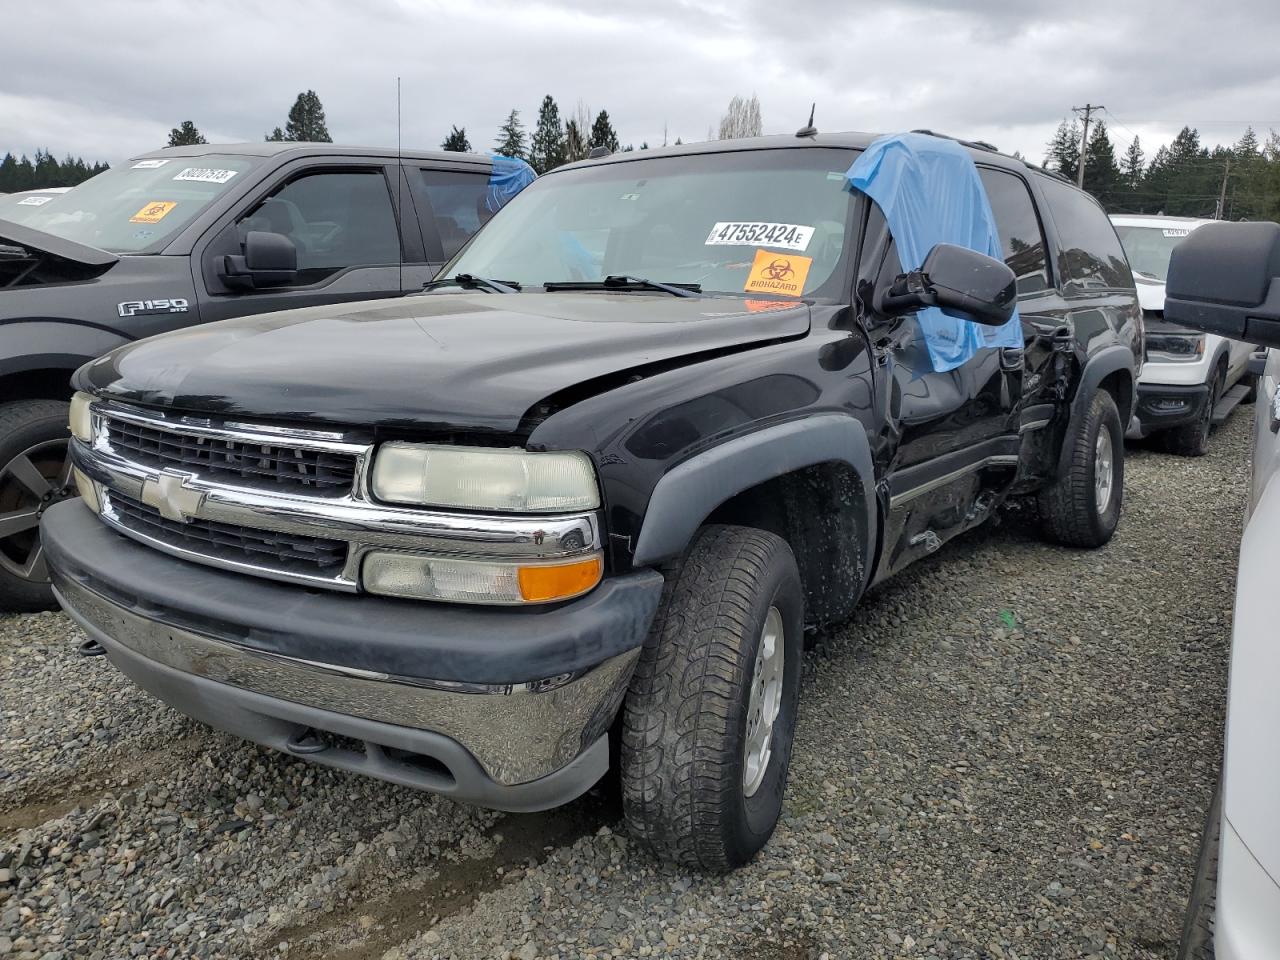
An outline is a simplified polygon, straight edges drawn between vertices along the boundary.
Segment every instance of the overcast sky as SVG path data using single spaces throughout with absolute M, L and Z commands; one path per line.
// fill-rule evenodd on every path
M 1074 104 L 1101 103 L 1118 151 L 1137 133 L 1150 155 L 1185 123 L 1197 126 L 1206 142 L 1233 142 L 1251 122 L 1264 140 L 1269 127 L 1280 129 L 1280 4 L 1275 0 L 1076 0 L 890 0 L 869 4 L 840 0 L 609 0 L 487 0 L 483 2 L 412 0 L 153 2 L 137 0 L 5 0 L 0 29 L 0 151 L 31 152 L 38 148 L 114 162 L 165 144 L 170 127 L 191 118 L 210 141 L 258 140 L 283 121 L 298 91 L 313 87 L 323 102 L 334 141 L 378 145 L 395 142 L 395 77 L 402 76 L 404 145 L 435 148 L 454 123 L 465 127 L 475 149 L 490 149 L 506 113 L 515 107 L 530 128 L 544 93 L 553 95 L 566 113 L 581 99 L 593 110 L 608 109 L 623 144 L 705 139 L 734 93 L 760 96 L 765 133 L 793 133 L 817 101 L 816 125 L 823 130 L 894 131 L 921 127 L 991 142 L 1040 162 L 1046 140 Z

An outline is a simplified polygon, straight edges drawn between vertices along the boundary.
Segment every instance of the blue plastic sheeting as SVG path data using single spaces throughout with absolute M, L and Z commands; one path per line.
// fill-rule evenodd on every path
M 846 174 L 851 185 L 876 201 L 885 215 L 904 272 L 919 269 L 933 246 L 944 242 L 966 247 L 1003 261 L 1004 257 L 996 224 L 980 176 L 966 149 L 954 141 L 921 134 L 908 133 L 879 137 L 857 159 Z M 934 370 L 941 373 L 959 367 L 985 347 L 1023 348 L 1021 325 L 1016 308 L 1010 322 L 996 328 L 946 314 L 938 307 L 928 307 L 916 314 Z
M 492 169 L 485 197 L 485 207 L 494 214 L 537 177 L 531 166 L 522 160 L 498 155 L 492 155 Z

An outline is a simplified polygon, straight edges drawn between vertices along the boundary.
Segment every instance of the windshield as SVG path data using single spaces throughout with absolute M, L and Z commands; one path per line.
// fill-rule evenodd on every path
M 1133 271 L 1162 282 L 1166 281 L 1172 250 L 1195 228 L 1190 225 L 1172 225 L 1163 228 L 1114 225 Z
M 215 198 L 233 187 L 240 175 L 262 161 L 257 157 L 211 154 L 194 157 L 144 159 L 102 172 L 66 193 L 29 195 L 50 198 L 39 203 L 21 202 L 0 204 L 0 218 L 60 237 L 114 253 L 129 254 L 156 248 L 189 222 Z
M 845 273 L 847 227 L 856 201 L 845 177 L 857 151 L 822 148 L 793 148 L 658 157 L 584 167 L 539 178 L 506 206 L 439 275 L 467 274 L 538 288 L 547 283 L 603 281 L 608 276 L 640 277 L 664 283 L 697 284 L 708 294 L 838 298 Z

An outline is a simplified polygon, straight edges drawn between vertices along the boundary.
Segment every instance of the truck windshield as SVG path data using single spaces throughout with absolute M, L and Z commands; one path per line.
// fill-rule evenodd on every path
M 221 194 L 232 188 L 244 173 L 262 161 L 258 157 L 209 154 L 199 156 L 136 160 L 100 173 L 64 194 L 34 196 L 0 210 L 1 219 L 114 253 L 127 254 L 154 251 Z
M 856 200 L 844 177 L 857 151 L 831 148 L 799 147 L 642 158 L 569 169 L 538 179 L 506 206 L 439 275 L 443 277 L 465 274 L 519 284 L 525 290 L 546 284 L 603 282 L 606 277 L 639 277 L 663 283 L 697 285 L 706 294 L 828 298 L 840 297 L 848 257 L 846 238 Z
M 1133 271 L 1149 278 L 1165 282 L 1173 249 L 1192 231 L 1192 226 L 1179 224 L 1168 227 L 1150 227 L 1128 226 L 1116 224 L 1115 228 Z

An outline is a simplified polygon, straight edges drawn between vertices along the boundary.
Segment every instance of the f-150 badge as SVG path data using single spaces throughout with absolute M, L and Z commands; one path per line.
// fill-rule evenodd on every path
M 188 312 L 189 306 L 188 300 L 184 298 L 167 298 L 161 299 L 122 302 L 118 304 L 118 312 L 120 317 L 127 317 L 165 313 L 181 313 Z

